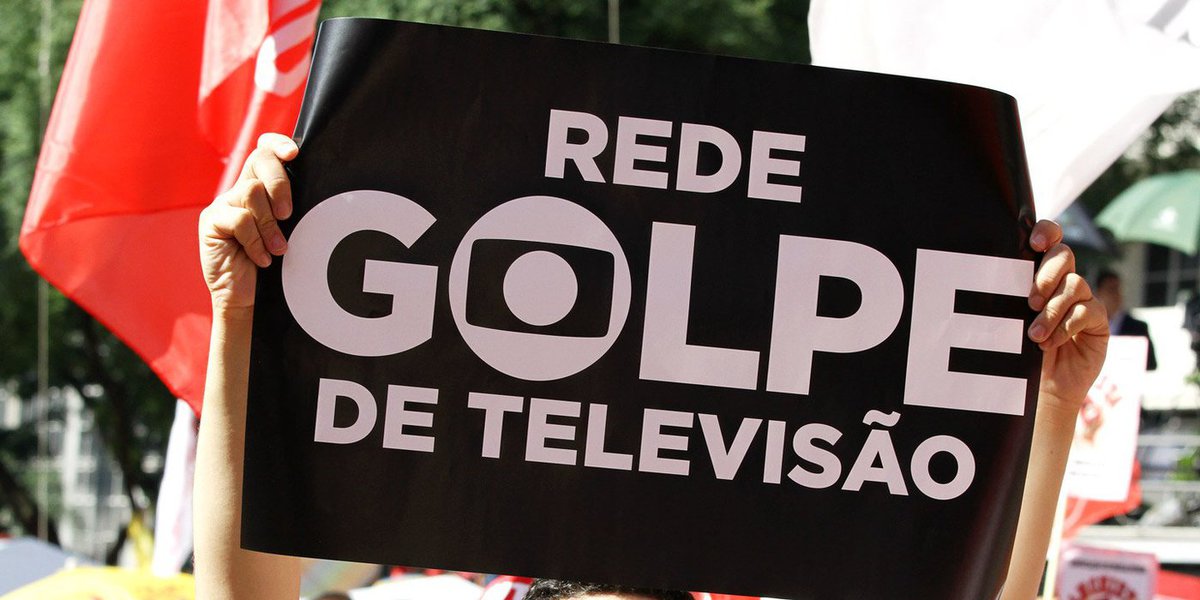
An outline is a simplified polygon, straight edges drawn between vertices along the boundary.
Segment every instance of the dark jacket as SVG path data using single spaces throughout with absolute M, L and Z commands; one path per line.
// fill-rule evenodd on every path
M 1150 340 L 1148 326 L 1146 322 L 1136 319 L 1126 312 L 1117 329 L 1114 335 L 1131 336 L 1138 336 L 1145 337 L 1148 341 L 1148 352 L 1146 362 L 1146 366 L 1148 370 L 1156 370 L 1157 364 L 1153 342 Z

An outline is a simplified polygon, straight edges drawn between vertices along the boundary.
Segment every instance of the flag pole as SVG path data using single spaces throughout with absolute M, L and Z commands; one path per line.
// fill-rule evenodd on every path
M 48 301 L 49 293 L 47 281 L 39 276 L 37 292 L 38 318 L 37 377 L 36 410 L 38 446 L 38 476 L 37 489 L 41 508 L 38 512 L 38 539 L 49 541 L 48 513 L 49 509 L 49 485 L 48 474 L 49 466 L 48 429 L 49 425 L 48 370 Z M 42 6 L 39 34 L 38 70 L 39 76 L 39 134 L 43 136 L 47 125 L 51 99 L 50 64 L 52 28 L 53 0 L 42 0 Z
M 620 43 L 620 0 L 608 0 L 608 41 L 611 43 Z

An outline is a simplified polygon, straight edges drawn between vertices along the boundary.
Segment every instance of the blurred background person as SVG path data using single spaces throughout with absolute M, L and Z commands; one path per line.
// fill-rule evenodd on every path
M 1111 270 L 1103 270 L 1098 277 L 1094 288 L 1096 298 L 1102 302 L 1109 316 L 1110 335 L 1145 337 L 1149 341 L 1146 362 L 1147 370 L 1155 370 L 1157 366 L 1154 345 L 1149 335 L 1149 329 L 1146 322 L 1136 319 L 1125 310 L 1122 284 L 1119 276 Z

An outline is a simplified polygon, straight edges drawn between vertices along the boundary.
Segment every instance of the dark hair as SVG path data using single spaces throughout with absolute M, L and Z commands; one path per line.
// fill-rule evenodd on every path
M 314 599 L 317 600 L 350 600 L 350 596 L 344 592 L 336 591 L 329 591 L 323 593 Z
M 534 582 L 525 596 L 523 600 L 566 600 L 586 594 L 609 594 L 620 593 L 641 595 L 656 600 L 693 600 L 693 596 L 689 592 L 658 589 L 638 588 L 609 584 L 595 584 L 547 579 L 540 579 Z
M 1120 276 L 1115 272 L 1108 269 L 1103 269 L 1098 275 L 1095 282 L 1096 289 L 1100 289 L 1109 279 L 1115 279 L 1120 282 Z

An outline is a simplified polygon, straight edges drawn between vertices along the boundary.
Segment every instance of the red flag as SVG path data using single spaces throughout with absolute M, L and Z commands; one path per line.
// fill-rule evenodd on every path
M 199 211 L 232 182 L 260 132 L 291 131 L 299 108 L 319 0 L 157 0 L 153 1 L 87 0 L 84 4 L 43 143 L 19 242 L 32 267 L 121 338 L 150 365 L 172 392 L 200 410 L 212 312 L 197 261 L 196 227 Z

